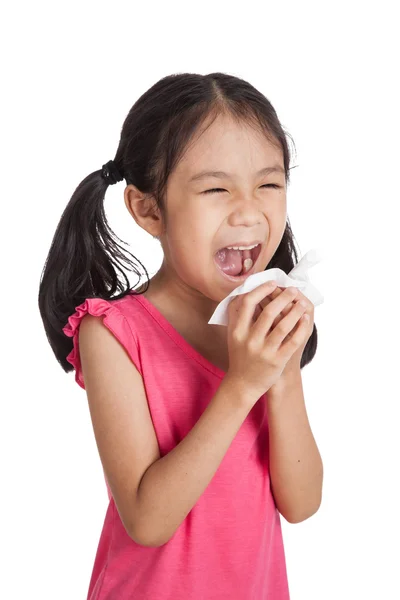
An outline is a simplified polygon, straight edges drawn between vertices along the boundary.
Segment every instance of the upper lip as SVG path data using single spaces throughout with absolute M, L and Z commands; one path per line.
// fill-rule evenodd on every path
M 229 243 L 217 250 L 217 252 L 225 248 L 229 247 L 248 246 L 253 246 L 264 243 L 263 242 L 263 240 L 255 240 L 257 241 L 247 242 L 241 242 Z

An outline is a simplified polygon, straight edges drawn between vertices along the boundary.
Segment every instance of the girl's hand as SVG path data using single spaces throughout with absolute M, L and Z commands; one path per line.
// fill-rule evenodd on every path
M 302 327 L 304 327 L 304 339 L 287 363 L 282 374 L 283 377 L 292 370 L 299 370 L 302 354 L 309 338 L 313 332 L 314 320 L 314 305 L 301 291 L 297 289 L 297 293 L 294 299 L 288 304 L 284 308 L 275 318 L 272 325 L 272 329 L 288 314 L 296 303 L 302 301 L 306 303 L 306 308 L 304 314 L 308 314 L 310 318 Z M 286 289 L 278 286 L 269 295 L 262 299 L 257 308 L 255 314 L 256 319 L 265 307 L 282 293 Z M 296 332 L 301 324 L 298 323 L 289 334 L 286 339 L 290 339 Z
M 297 290 L 284 289 L 274 294 L 275 286 L 268 282 L 247 293 L 236 296 L 230 303 L 228 307 L 228 328 L 227 335 L 229 358 L 229 368 L 226 376 L 234 380 L 236 385 L 242 388 L 249 396 L 249 400 L 253 405 L 279 379 L 287 363 L 300 346 L 304 348 L 304 340 L 308 334 L 309 324 L 301 318 L 306 309 L 297 302 L 293 302 L 297 295 Z M 257 318 L 253 318 L 257 306 L 269 296 Z M 276 319 L 280 321 L 279 326 Z M 281 316 L 284 311 L 285 316 Z

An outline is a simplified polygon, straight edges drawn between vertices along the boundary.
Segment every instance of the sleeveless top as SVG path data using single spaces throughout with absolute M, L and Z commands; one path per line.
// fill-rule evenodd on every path
M 290 600 L 280 518 L 270 487 L 268 445 L 268 423 L 264 394 L 256 403 L 241 426 L 207 488 L 169 541 L 160 547 L 142 547 L 130 538 L 121 521 L 108 483 L 105 477 L 109 502 L 99 540 L 86 600 Z M 63 332 L 73 339 L 73 349 L 66 359 L 74 366 L 76 384 L 85 389 L 79 354 L 79 324 L 86 313 L 102 318 L 104 324 L 123 346 L 143 379 L 151 417 L 157 438 L 161 457 L 171 451 L 192 429 L 215 394 L 226 373 L 210 362 L 193 348 L 145 296 L 131 292 L 123 298 L 116 300 L 86 299 L 69 318 Z

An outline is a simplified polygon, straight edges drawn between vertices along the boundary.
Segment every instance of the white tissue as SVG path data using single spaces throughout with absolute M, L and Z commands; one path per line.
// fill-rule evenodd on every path
M 269 269 L 252 275 L 247 278 L 244 283 L 235 289 L 223 300 L 218 305 L 208 323 L 228 326 L 228 315 L 227 310 L 230 303 L 235 296 L 249 292 L 264 283 L 270 280 L 276 280 L 278 287 L 287 287 L 291 286 L 299 288 L 304 295 L 316 306 L 323 303 L 324 299 L 318 290 L 311 283 L 308 276 L 307 270 L 322 260 L 321 252 L 316 249 L 311 249 L 305 254 L 294 268 L 287 275 L 282 269 L 276 268 Z

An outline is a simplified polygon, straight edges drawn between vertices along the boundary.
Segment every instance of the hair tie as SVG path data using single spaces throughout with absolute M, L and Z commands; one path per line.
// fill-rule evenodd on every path
M 102 166 L 102 170 L 101 174 L 103 178 L 110 186 L 124 179 L 120 172 L 112 159 Z

